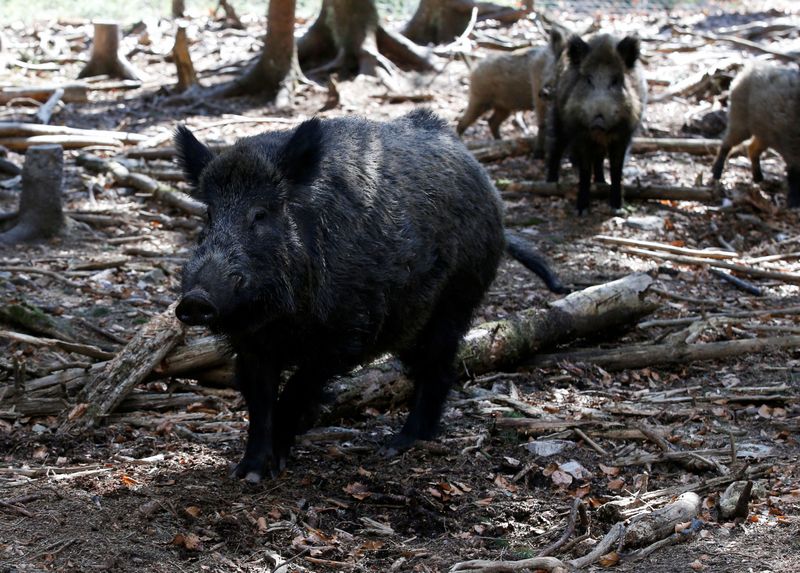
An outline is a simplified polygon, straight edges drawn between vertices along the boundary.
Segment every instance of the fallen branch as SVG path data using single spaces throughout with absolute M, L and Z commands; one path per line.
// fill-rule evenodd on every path
M 16 332 L 4 330 L 0 330 L 0 339 L 10 340 L 16 342 L 28 344 L 32 346 L 54 348 L 103 360 L 107 360 L 113 358 L 114 354 L 103 350 L 95 346 L 65 341 L 49 338 L 42 338 Z
M 136 385 L 145 379 L 154 367 L 161 361 L 177 342 L 185 330 L 173 313 L 177 303 L 173 303 L 167 310 L 152 319 L 98 375 L 93 377 L 89 383 L 84 386 L 77 405 L 61 420 L 60 431 L 67 432 L 74 430 L 79 432 L 95 426 L 102 418 L 111 413 Z
M 666 364 L 687 364 L 691 362 L 739 357 L 744 354 L 766 352 L 796 347 L 800 344 L 800 336 L 778 336 L 780 337 L 759 338 L 687 345 L 675 344 L 634 345 L 608 349 L 582 349 L 559 353 L 538 355 L 529 362 L 530 366 L 543 367 L 554 367 L 561 362 L 593 364 L 609 370 L 634 369 Z
M 641 138 L 633 138 L 630 152 L 635 153 L 647 153 L 661 151 L 669 153 L 687 153 L 695 155 L 716 155 L 721 142 L 715 139 L 687 138 Z M 533 152 L 535 141 L 535 137 L 519 137 L 517 138 L 505 139 L 489 142 L 482 142 L 468 143 L 467 146 L 479 161 L 490 162 L 509 157 L 529 154 Z
M 80 154 L 76 160 L 77 164 L 97 173 L 109 173 L 116 184 L 134 188 L 140 191 L 152 194 L 155 199 L 189 214 L 200 216 L 204 215 L 206 211 L 206 206 L 187 195 L 169 186 L 141 173 L 132 172 L 127 168 L 116 161 L 103 159 L 90 154 Z
M 689 265 L 700 266 L 707 266 L 726 269 L 750 276 L 771 279 L 794 284 L 800 284 L 800 274 L 765 270 L 741 264 L 706 258 L 660 253 L 637 248 L 622 248 L 622 252 L 646 258 L 653 258 L 671 261 Z
M 719 203 L 719 195 L 715 190 L 709 187 L 695 187 L 624 184 L 623 193 L 626 199 L 652 200 L 694 201 L 714 204 Z M 507 183 L 498 182 L 496 186 L 503 192 L 503 196 L 507 198 L 514 196 L 532 195 L 545 196 L 564 196 L 576 189 L 576 184 L 552 183 L 541 181 L 518 181 Z M 603 196 L 608 196 L 610 187 L 606 184 L 595 184 L 592 195 Z
M 63 126 L 52 126 L 33 123 L 11 122 L 0 122 L 0 144 L 12 150 L 18 151 L 27 149 L 33 145 L 49 143 L 56 143 L 67 149 L 71 149 L 93 145 L 121 146 L 125 144 L 136 143 L 147 140 L 147 136 L 125 132 L 80 129 Z
M 712 249 L 694 249 L 685 247 L 681 247 L 652 241 L 640 240 L 608 236 L 604 235 L 597 235 L 593 239 L 606 243 L 645 248 L 678 254 L 692 256 L 702 256 L 707 258 L 720 259 L 732 259 L 739 258 L 738 254 L 734 252 Z
M 17 99 L 29 99 L 45 102 L 52 98 L 53 94 L 58 91 L 63 92 L 60 98 L 64 103 L 86 103 L 88 100 L 88 92 L 91 88 L 85 84 L 80 83 L 78 84 L 67 84 L 60 86 L 15 87 L 5 87 L 0 89 L 0 104 L 7 104 L 11 101 Z
M 654 280 L 645 274 L 634 274 L 615 281 L 570 294 L 547 308 L 520 312 L 508 320 L 484 324 L 469 332 L 458 360 L 468 375 L 497 369 L 517 362 L 542 347 L 631 323 L 658 307 L 649 290 Z M 403 376 L 403 368 L 398 360 L 390 359 L 368 365 L 332 382 L 336 398 L 328 414 L 331 419 L 358 415 L 367 407 L 382 407 L 404 400 L 410 393 L 411 385 Z M 229 365 L 230 349 L 221 341 L 210 337 L 195 341 L 159 358 L 147 372 L 157 376 L 199 377 L 200 373 L 222 365 Z M 94 379 L 101 376 L 110 363 L 95 364 L 89 369 L 71 369 L 26 382 L 24 392 L 8 404 L 23 411 L 26 401 L 48 396 L 70 396 Z M 65 406 L 51 404 L 54 413 L 60 412 Z

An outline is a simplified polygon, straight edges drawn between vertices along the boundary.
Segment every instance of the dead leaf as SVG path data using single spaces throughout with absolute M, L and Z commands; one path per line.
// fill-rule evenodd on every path
M 620 472 L 620 468 L 611 466 L 607 466 L 601 463 L 599 467 L 604 474 L 611 477 L 617 476 Z
M 344 487 L 343 490 L 346 493 L 359 500 L 363 500 L 371 496 L 372 494 L 365 485 L 359 482 L 353 482 Z
M 602 567 L 611 567 L 616 565 L 620 562 L 620 557 L 618 553 L 613 551 L 600 557 L 598 561 Z
M 185 508 L 184 507 L 184 512 L 188 515 L 193 518 L 197 518 L 200 514 L 201 513 L 201 509 L 199 507 L 195 506 L 189 506 Z
M 262 535 L 266 533 L 267 533 L 267 522 L 265 518 L 266 517 L 260 516 L 257 520 L 257 524 L 258 534 Z
M 559 469 L 553 472 L 550 476 L 553 482 L 557 485 L 567 486 L 571 484 L 574 478 L 569 474 Z
M 202 548 L 202 543 L 199 537 L 194 534 L 185 534 L 177 533 L 170 543 L 173 545 L 179 546 L 191 551 L 200 551 Z
M 609 490 L 616 491 L 621 490 L 624 486 L 624 479 L 620 478 L 608 481 L 607 486 Z

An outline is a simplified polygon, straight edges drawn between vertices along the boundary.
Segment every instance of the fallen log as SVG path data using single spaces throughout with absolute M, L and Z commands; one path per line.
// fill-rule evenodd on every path
M 91 154 L 80 154 L 76 160 L 77 164 L 97 173 L 109 173 L 116 184 L 134 188 L 140 191 L 152 194 L 155 199 L 180 210 L 192 215 L 203 216 L 206 212 L 206 206 L 181 192 L 142 173 L 131 172 L 128 168 L 116 161 L 103 159 Z
M 618 280 L 573 293 L 543 309 L 533 309 L 521 312 L 507 320 L 480 325 L 468 333 L 459 357 L 465 375 L 475 374 L 512 365 L 540 348 L 633 323 L 639 318 L 653 311 L 658 306 L 656 294 L 651 292 L 652 278 L 645 274 L 633 274 Z M 411 385 L 403 376 L 403 367 L 396 359 L 387 359 L 363 367 L 332 382 L 335 402 L 329 406 L 326 418 L 338 418 L 358 415 L 367 407 L 381 407 L 404 400 L 410 393 Z M 148 371 L 152 376 L 199 377 L 198 373 L 229 363 L 230 349 L 220 340 L 208 336 L 161 356 Z M 22 394 L 6 402 L 12 406 L 17 403 L 22 411 L 26 399 L 57 395 L 61 399 L 74 394 L 91 380 L 102 376 L 109 362 L 94 364 L 90 369 L 72 369 L 27 382 Z M 63 406 L 50 413 L 59 413 Z
M 716 155 L 720 145 L 720 140 L 696 138 L 646 138 L 638 137 L 633 139 L 630 151 L 632 153 L 647 153 L 659 151 L 670 153 L 687 153 L 695 155 Z M 529 154 L 533 152 L 535 141 L 535 137 L 519 137 L 517 138 L 505 139 L 489 142 L 471 142 L 466 144 L 478 161 L 489 162 L 509 157 Z
M 146 136 L 132 133 L 101 130 L 93 130 L 19 122 L 0 122 L 0 145 L 12 150 L 18 151 L 27 149 L 33 145 L 44 144 L 58 144 L 67 149 L 71 149 L 95 145 L 121 146 L 125 144 L 136 143 L 148 140 Z
M 711 187 L 694 187 L 647 185 L 636 185 L 624 184 L 623 189 L 624 199 L 653 200 L 693 201 L 715 204 L 720 202 L 719 194 Z M 517 181 L 506 183 L 497 181 L 496 185 L 505 198 L 515 198 L 527 195 L 550 196 L 565 196 L 569 192 L 576 191 L 577 184 L 552 183 L 541 181 Z M 607 197 L 609 193 L 609 186 L 605 184 L 595 184 L 591 195 Z
M 623 537 L 623 546 L 629 548 L 637 548 L 645 546 L 664 538 L 674 533 L 676 525 L 690 521 L 699 514 L 701 501 L 699 496 L 693 492 L 688 492 L 680 495 L 676 501 L 662 508 L 642 516 L 628 526 Z
M 67 84 L 60 86 L 13 87 L 5 87 L 0 89 L 0 104 L 6 104 L 15 99 L 30 99 L 42 102 L 48 101 L 57 90 L 64 90 L 60 99 L 65 103 L 86 103 L 88 100 L 88 92 L 90 88 L 85 84 L 79 83 L 77 84 Z
M 653 250 L 658 250 L 678 254 L 692 256 L 699 256 L 716 259 L 733 259 L 740 258 L 740 255 L 734 252 L 715 249 L 695 249 L 651 241 L 631 239 L 604 235 L 598 235 L 593 238 L 601 242 L 636 247 L 641 247 Z
M 175 316 L 174 310 L 178 303 L 173 303 L 167 310 L 150 320 L 128 344 L 95 376 L 83 388 L 77 404 L 66 415 L 62 413 L 60 432 L 83 431 L 94 426 L 114 410 L 138 383 L 143 381 L 157 364 L 165 357 L 183 334 L 184 328 Z
M 646 258 L 653 258 L 677 262 L 683 264 L 697 266 L 704 266 L 728 269 L 749 276 L 776 280 L 788 283 L 796 284 L 800 284 L 800 273 L 791 273 L 766 270 L 740 264 L 708 258 L 694 257 L 679 255 L 655 252 L 643 249 L 635 248 L 622 248 L 621 252 L 635 255 Z
M 707 343 L 685 344 L 634 345 L 608 349 L 581 349 L 553 354 L 543 354 L 534 357 L 528 364 L 537 367 L 552 367 L 562 362 L 594 364 L 608 370 L 634 369 L 667 364 L 687 364 L 692 362 L 737 357 L 743 354 L 765 352 L 797 347 L 800 343 L 800 336 L 781 336 L 777 337 L 746 339 Z

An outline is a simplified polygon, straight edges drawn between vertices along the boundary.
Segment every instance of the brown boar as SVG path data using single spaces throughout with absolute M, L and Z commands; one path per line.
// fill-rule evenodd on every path
M 557 183 L 562 155 L 570 146 L 574 165 L 579 169 L 579 183 L 577 210 L 580 215 L 588 209 L 592 170 L 598 183 L 603 181 L 603 161 L 608 155 L 610 168 L 611 185 L 609 202 L 612 208 L 619 209 L 622 205 L 622 172 L 625 159 L 634 131 L 639 127 L 646 102 L 646 83 L 639 64 L 640 47 L 638 38 L 630 35 L 620 40 L 607 34 L 599 34 L 585 41 L 575 34 L 568 39 L 565 56 L 559 60 L 555 83 L 555 96 L 551 108 L 549 125 L 550 133 L 548 149 L 548 181 Z
M 470 76 L 470 92 L 468 106 L 458 123 L 457 130 L 460 135 L 482 115 L 491 109 L 493 112 L 489 119 L 489 125 L 494 138 L 500 139 L 500 125 L 515 111 L 537 110 L 537 121 L 541 135 L 544 131 L 546 102 L 543 96 L 546 92 L 546 87 L 553 74 L 555 61 L 563 46 L 563 37 L 560 31 L 553 31 L 548 45 L 490 57 L 479 63 Z M 542 136 L 541 152 L 544 148 L 544 136 Z
M 761 153 L 770 147 L 782 155 L 787 167 L 788 192 L 787 206 L 791 208 L 800 207 L 800 71 L 760 63 L 748 66 L 737 76 L 731 86 L 727 128 L 719 151 L 712 168 L 713 178 L 719 181 L 727 157 L 732 147 L 753 136 L 748 148 L 753 180 L 757 183 L 763 180 L 760 158 Z

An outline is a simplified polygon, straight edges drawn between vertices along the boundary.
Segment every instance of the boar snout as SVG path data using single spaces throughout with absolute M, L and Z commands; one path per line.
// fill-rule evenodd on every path
M 598 112 L 592 120 L 590 124 L 590 129 L 598 131 L 604 131 L 603 132 L 607 130 L 607 125 L 605 117 Z
M 193 326 L 210 326 L 217 318 L 219 313 L 217 308 L 210 298 L 207 292 L 201 289 L 194 289 L 185 295 L 176 308 L 176 315 L 179 320 L 188 325 Z

